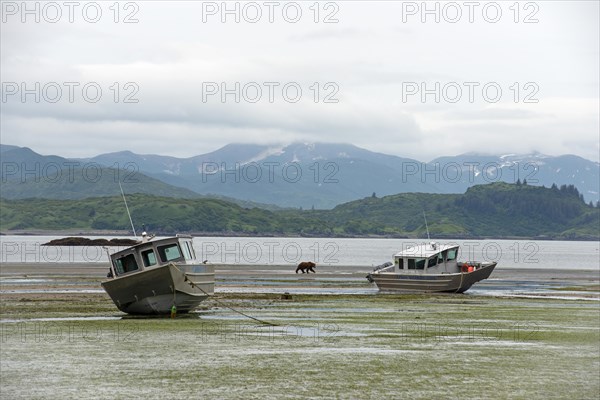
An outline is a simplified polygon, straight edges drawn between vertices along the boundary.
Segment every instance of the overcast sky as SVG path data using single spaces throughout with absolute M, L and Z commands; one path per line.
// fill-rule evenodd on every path
M 30 147 L 43 154 L 83 157 L 120 150 L 187 157 L 212 151 L 228 143 L 348 142 L 371 150 L 428 161 L 438 156 L 473 152 L 497 154 L 539 152 L 552 155 L 573 154 L 598 161 L 600 149 L 599 106 L 599 1 L 547 1 L 525 2 L 481 2 L 471 7 L 462 2 L 428 2 L 428 14 L 419 2 L 367 1 L 304 2 L 228 2 L 228 14 L 220 2 L 186 2 L 136 1 L 113 6 L 113 2 L 77 2 L 73 8 L 58 3 L 28 2 L 28 13 L 19 2 L 2 2 L 1 73 L 2 86 L 1 143 Z

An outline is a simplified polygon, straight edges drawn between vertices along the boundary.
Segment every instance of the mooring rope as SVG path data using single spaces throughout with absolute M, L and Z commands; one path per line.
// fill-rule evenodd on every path
M 243 316 L 256 321 L 262 324 L 272 326 L 279 326 L 281 325 L 270 322 L 262 320 L 244 313 L 238 310 L 237 310 L 230 306 L 213 297 L 203 289 L 188 278 L 186 274 L 173 263 L 170 263 L 172 266 L 182 273 L 185 277 L 185 282 L 188 282 L 191 286 L 196 288 L 200 290 L 208 296 L 211 296 L 212 300 L 224 307 L 225 307 Z

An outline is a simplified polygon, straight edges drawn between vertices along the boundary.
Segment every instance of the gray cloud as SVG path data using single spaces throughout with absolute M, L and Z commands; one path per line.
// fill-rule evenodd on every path
M 78 19 L 73 23 L 22 23 L 16 18 L 1 24 L 2 82 L 36 84 L 76 82 L 82 85 L 92 82 L 102 88 L 102 99 L 95 104 L 79 97 L 73 102 L 33 102 L 30 94 L 23 103 L 18 95 L 2 102 L 2 142 L 32 147 L 41 152 L 82 156 L 123 149 L 186 156 L 209 151 L 231 142 L 281 143 L 298 140 L 352 143 L 373 150 L 421 159 L 473 151 L 571 153 L 598 160 L 598 4 L 594 2 L 540 2 L 539 24 L 514 23 L 507 4 L 501 22 L 491 25 L 480 18 L 474 23 L 422 23 L 418 16 L 402 24 L 402 4 L 391 2 L 338 2 L 337 24 L 314 23 L 308 3 L 304 4 L 302 20 L 292 25 L 277 17 L 275 23 L 221 23 L 219 16 L 202 23 L 202 3 L 140 2 L 136 24 L 114 23 L 107 4 L 103 20 L 94 25 Z M 243 86 L 256 81 L 265 90 L 264 82 L 293 83 L 302 87 L 302 98 L 296 104 L 283 100 L 279 91 L 275 100 L 253 103 L 243 99 L 237 104 L 230 94 L 224 103 L 216 95 L 203 102 L 203 85 L 212 82 Z M 457 103 L 431 95 L 403 98 L 404 85 L 425 83 L 426 88 L 477 81 L 476 100 L 466 101 L 466 91 Z M 484 100 L 479 89 L 488 82 L 499 84 L 504 94 L 497 104 Z M 536 103 L 523 103 L 526 82 L 537 84 Z M 127 83 L 135 84 L 137 103 L 123 103 Z M 326 83 L 336 84 L 335 103 L 324 103 Z M 119 102 L 113 100 L 115 81 L 119 90 Z M 315 83 L 319 89 L 318 102 L 313 100 Z M 519 90 L 519 101 L 514 102 L 515 90 Z M 168 136 L 170 146 L 160 144 Z

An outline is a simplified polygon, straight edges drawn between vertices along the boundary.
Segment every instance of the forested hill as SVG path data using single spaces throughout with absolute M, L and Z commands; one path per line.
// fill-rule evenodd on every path
M 178 199 L 138 194 L 127 196 L 133 220 L 140 228 L 143 223 L 150 232 L 168 234 L 178 232 L 221 234 L 348 236 L 390 235 L 394 236 L 425 237 L 424 210 L 432 237 L 540 237 L 570 239 L 600 239 L 600 207 L 585 203 L 575 187 L 567 186 L 548 188 L 499 182 L 471 187 L 463 194 L 406 193 L 382 197 L 373 196 L 340 205 L 331 210 L 286 210 L 272 211 L 256 208 L 245 208 L 227 201 L 212 199 Z M 50 230 L 71 229 L 128 230 L 130 227 L 121 196 L 74 200 L 49 200 L 45 199 L 3 200 L 0 205 L 1 221 L 0 229 L 5 233 L 15 230 L 39 229 Z
M 413 193 L 388 196 L 380 198 L 372 197 L 344 204 L 326 212 L 320 212 L 320 217 L 334 226 L 342 226 L 345 232 L 357 234 L 376 233 L 384 233 L 390 230 L 421 235 L 425 234 L 424 211 L 428 222 L 430 233 L 435 236 L 511 237 L 516 236 L 528 237 L 575 238 L 598 238 L 600 234 L 600 208 L 591 204 L 586 204 L 580 194 L 574 186 L 567 186 L 547 188 L 520 184 L 508 184 L 499 182 L 487 185 L 480 185 L 469 188 L 465 194 L 458 195 Z

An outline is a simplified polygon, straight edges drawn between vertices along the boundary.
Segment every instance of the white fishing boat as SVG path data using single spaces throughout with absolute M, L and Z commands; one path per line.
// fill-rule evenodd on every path
M 100 283 L 120 310 L 130 314 L 167 314 L 172 312 L 183 313 L 189 312 L 214 293 L 214 267 L 200 262 L 196 257 L 191 236 L 178 235 L 174 237 L 157 240 L 149 240 L 145 238 L 140 243 L 110 255 L 110 270 L 107 281 Z
M 497 264 L 496 262 L 484 262 L 476 261 L 458 262 L 459 245 L 446 245 L 430 242 L 421 245 L 410 247 L 398 253 L 393 256 L 393 263 L 389 262 L 376 268 L 367 277 L 368 281 L 375 282 L 381 291 L 392 292 L 450 292 L 461 293 L 467 290 L 474 284 L 489 277 Z

